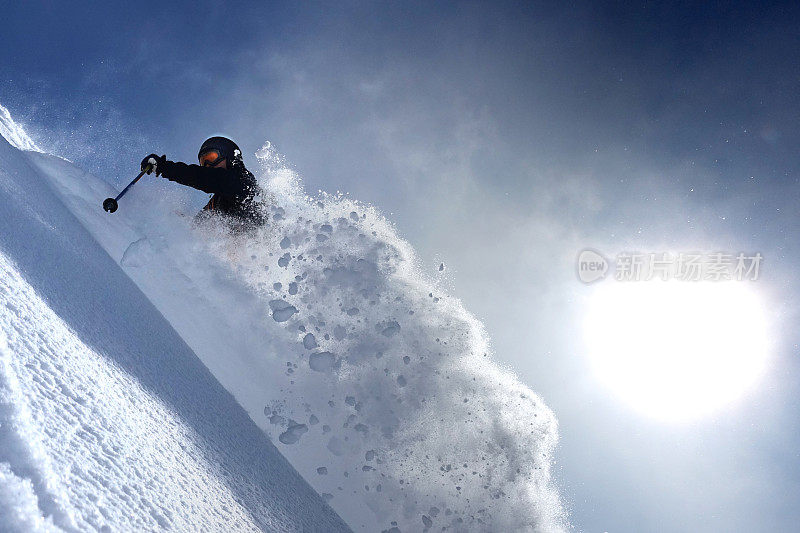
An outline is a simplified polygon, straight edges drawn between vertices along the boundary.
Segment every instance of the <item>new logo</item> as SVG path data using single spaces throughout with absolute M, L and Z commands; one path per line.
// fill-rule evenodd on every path
M 609 268 L 608 261 L 599 253 L 590 249 L 585 249 L 578 254 L 577 265 L 577 270 L 578 278 L 584 283 L 588 284 L 604 278 Z

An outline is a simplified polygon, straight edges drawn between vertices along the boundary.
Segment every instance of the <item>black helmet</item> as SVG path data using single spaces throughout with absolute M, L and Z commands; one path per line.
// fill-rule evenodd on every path
M 202 164 L 204 156 L 215 151 L 219 158 L 228 160 L 230 164 L 237 164 L 242 163 L 242 153 L 237 144 L 228 138 L 216 136 L 210 138 L 203 142 L 198 154 L 198 159 Z

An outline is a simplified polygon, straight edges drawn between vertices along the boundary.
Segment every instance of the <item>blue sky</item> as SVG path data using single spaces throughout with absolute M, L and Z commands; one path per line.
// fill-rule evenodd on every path
M 453 290 L 486 325 L 498 356 L 552 406 L 562 425 L 558 472 L 576 527 L 588 531 L 788 530 L 798 518 L 800 429 L 795 409 L 800 395 L 796 314 L 798 246 L 798 143 L 800 35 L 797 7 L 790 4 L 598 3 L 303 3 L 109 2 L 82 9 L 56 2 L 33 1 L 6 7 L 0 43 L 0 101 L 39 143 L 122 186 L 134 175 L 140 158 L 153 151 L 192 163 L 202 139 L 221 132 L 236 138 L 252 165 L 254 152 L 266 139 L 274 143 L 302 175 L 308 190 L 346 191 L 383 209 L 429 265 L 446 262 Z M 648 420 L 614 399 L 589 377 L 579 341 L 581 289 L 572 272 L 574 256 L 584 246 L 656 250 L 666 247 L 761 251 L 767 266 L 759 287 L 768 297 L 777 329 L 775 354 L 764 382 L 738 404 L 695 423 L 677 425 Z

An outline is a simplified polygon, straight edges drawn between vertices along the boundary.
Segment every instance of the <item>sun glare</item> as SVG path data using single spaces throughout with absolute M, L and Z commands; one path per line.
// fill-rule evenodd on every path
M 702 282 L 655 281 L 651 282 L 616 282 L 599 285 L 591 298 L 585 321 L 585 338 L 591 359 L 599 379 L 635 408 L 650 416 L 676 420 L 692 419 L 708 414 L 739 397 L 756 382 L 764 369 L 768 350 L 767 322 L 762 303 L 753 288 L 741 282 Z

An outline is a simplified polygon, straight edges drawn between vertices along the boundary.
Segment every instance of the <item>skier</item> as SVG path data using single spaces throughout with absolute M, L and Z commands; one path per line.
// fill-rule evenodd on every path
M 188 164 L 166 160 L 166 155 L 151 154 L 142 159 L 141 170 L 149 169 L 147 175 L 155 171 L 156 176 L 162 176 L 168 179 L 213 195 L 200 213 L 197 218 L 202 219 L 213 213 L 219 213 L 225 216 L 234 231 L 252 229 L 264 223 L 264 219 L 256 198 L 260 191 L 254 176 L 244 165 L 241 150 L 232 140 L 224 137 L 211 137 L 202 144 L 198 154 L 199 165 Z

